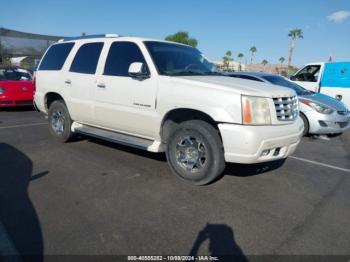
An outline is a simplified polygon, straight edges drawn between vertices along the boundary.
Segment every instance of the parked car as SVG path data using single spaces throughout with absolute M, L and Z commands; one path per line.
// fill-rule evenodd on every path
M 350 109 L 350 62 L 332 62 L 326 63 L 320 62 L 322 63 L 311 63 L 306 65 L 292 76 L 291 79 L 293 81 L 304 88 L 311 91 L 325 94 L 343 101 Z
M 34 94 L 32 76 L 27 70 L 21 68 L 15 67 L 0 67 L 0 107 L 9 107 L 24 106 L 33 105 L 33 98 Z
M 299 143 L 303 129 L 303 122 L 298 116 L 298 104 L 295 91 L 290 89 L 269 84 L 255 82 L 250 84 L 243 80 L 231 78 L 214 71 L 215 66 L 209 63 L 196 48 L 171 42 L 132 37 L 120 37 L 116 35 L 102 35 L 63 40 L 51 46 L 41 60 L 36 76 L 35 102 L 39 110 L 48 114 L 49 130 L 55 139 L 66 143 L 77 132 L 154 152 L 165 152 L 170 168 L 178 177 L 197 185 L 207 184 L 219 177 L 225 168 L 225 162 L 254 163 L 283 159 L 293 153 Z M 281 105 L 290 105 L 292 110 L 284 113 L 277 112 Z
M 258 81 L 287 87 L 293 89 L 298 94 L 300 105 L 300 115 L 304 123 L 304 135 L 309 134 L 336 134 L 341 133 L 350 127 L 350 113 L 346 106 L 341 102 L 329 96 L 311 91 L 305 89 L 284 77 L 267 73 L 259 72 L 241 72 L 230 74 L 230 76 L 236 77 L 244 79 Z

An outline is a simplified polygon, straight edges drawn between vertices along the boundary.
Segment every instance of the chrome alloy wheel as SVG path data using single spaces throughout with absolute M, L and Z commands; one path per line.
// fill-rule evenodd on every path
M 63 114 L 60 110 L 57 110 L 52 113 L 51 121 L 51 125 L 52 129 L 56 134 L 60 135 L 64 132 L 65 122 L 65 118 Z
M 199 139 L 195 137 L 191 136 L 187 136 L 180 139 L 176 146 L 176 155 L 177 163 L 186 170 L 195 173 L 203 169 L 207 161 L 206 147 L 203 142 Z

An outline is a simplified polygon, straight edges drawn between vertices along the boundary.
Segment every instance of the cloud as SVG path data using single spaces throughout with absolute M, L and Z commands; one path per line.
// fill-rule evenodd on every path
M 343 10 L 335 12 L 328 16 L 327 17 L 328 20 L 336 23 L 340 23 L 345 21 L 350 15 L 350 12 L 348 11 Z

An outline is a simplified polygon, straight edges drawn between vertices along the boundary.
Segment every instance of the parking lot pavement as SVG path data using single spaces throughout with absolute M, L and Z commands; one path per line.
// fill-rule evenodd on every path
M 0 237 L 0 242 L 12 243 L 19 253 L 56 254 L 165 254 L 179 255 L 198 254 L 245 254 L 350 254 L 350 159 L 345 137 L 334 137 L 329 141 L 304 138 L 294 156 L 285 161 L 251 166 L 229 164 L 223 178 L 209 186 L 198 187 L 185 184 L 170 173 L 163 154 L 153 154 L 93 139 L 82 139 L 66 144 L 57 144 L 50 139 L 44 117 L 35 111 L 0 111 L 0 221 L 7 232 Z

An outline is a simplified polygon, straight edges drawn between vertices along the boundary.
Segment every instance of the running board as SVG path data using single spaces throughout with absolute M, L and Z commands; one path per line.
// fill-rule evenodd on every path
M 112 142 L 144 150 L 155 152 L 159 152 L 160 142 L 157 148 L 158 142 L 125 134 L 115 132 L 111 131 L 90 126 L 84 125 L 74 122 L 72 126 L 72 131 L 82 134 L 98 138 Z

